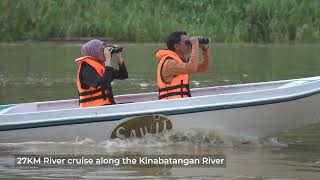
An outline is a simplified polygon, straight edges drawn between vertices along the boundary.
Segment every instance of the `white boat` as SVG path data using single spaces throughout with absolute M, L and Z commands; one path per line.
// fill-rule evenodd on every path
M 74 141 L 79 138 L 87 138 L 97 141 L 101 141 L 112 138 L 126 138 L 135 136 L 139 137 L 149 133 L 165 133 L 171 129 L 207 129 L 239 137 L 260 138 L 273 135 L 286 130 L 302 127 L 306 125 L 320 122 L 320 76 L 307 78 L 267 82 L 200 88 L 191 90 L 192 97 L 183 99 L 165 100 L 158 100 L 157 92 L 151 93 L 133 94 L 116 96 L 115 101 L 120 104 L 99 107 L 79 108 L 77 99 L 7 105 L 0 106 L 0 143 L 10 143 L 34 141 L 44 141 L 57 142 Z

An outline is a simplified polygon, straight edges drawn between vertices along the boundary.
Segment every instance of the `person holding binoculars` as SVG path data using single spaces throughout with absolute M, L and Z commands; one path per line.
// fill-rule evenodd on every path
M 115 45 L 108 45 L 102 41 L 95 39 L 88 42 L 82 46 L 81 51 L 83 57 L 78 58 L 74 61 L 79 65 L 78 69 L 77 80 L 77 86 L 79 94 L 79 103 L 80 107 L 86 107 L 101 106 L 106 105 L 115 104 L 112 91 L 111 82 L 115 79 L 119 79 L 123 80 L 128 78 L 128 74 L 122 55 L 122 47 Z M 120 69 L 111 68 L 111 60 L 113 53 L 116 57 L 117 62 Z
M 178 31 L 170 34 L 168 38 L 166 43 L 168 49 L 156 51 L 156 57 L 160 60 L 158 64 L 157 72 L 158 94 L 160 100 L 167 99 L 171 99 L 191 97 L 189 85 L 189 74 L 193 73 L 208 72 L 211 59 L 208 47 L 209 42 L 209 38 L 199 37 L 191 37 L 189 41 L 189 39 L 186 32 L 182 31 Z M 200 47 L 202 51 L 203 58 L 201 62 L 198 61 Z M 185 57 L 191 53 L 190 58 Z

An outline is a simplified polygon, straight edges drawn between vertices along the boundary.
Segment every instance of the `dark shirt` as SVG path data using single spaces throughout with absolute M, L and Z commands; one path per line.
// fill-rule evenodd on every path
M 99 76 L 99 75 L 93 67 L 84 62 L 80 70 L 80 78 L 82 82 L 82 88 L 87 89 L 89 88 L 89 86 L 93 87 L 102 86 L 106 86 L 111 85 L 111 82 L 115 79 L 122 79 L 120 80 L 127 79 L 128 77 L 128 73 L 125 64 L 118 64 L 119 68 L 119 70 L 116 69 L 112 67 L 106 66 L 105 69 L 105 73 L 103 77 Z

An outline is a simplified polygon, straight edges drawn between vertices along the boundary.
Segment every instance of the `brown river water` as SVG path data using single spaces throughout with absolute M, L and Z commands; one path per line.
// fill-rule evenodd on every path
M 17 144 L 7 143 L 0 144 L 0 179 L 122 179 L 207 179 L 230 180 L 316 180 L 320 179 L 320 123 L 281 133 L 276 136 L 249 142 L 237 137 L 230 137 L 212 132 L 206 132 L 194 130 L 175 131 L 165 134 L 156 135 L 140 138 L 107 140 L 102 142 L 96 142 L 89 139 L 76 140 L 72 142 L 26 142 Z M 75 84 L 77 67 L 73 60 L 80 56 L 80 44 L 46 43 L 34 43 L 30 44 L 0 44 L 1 61 L 0 66 L 0 104 L 5 104 L 77 98 L 77 92 Z M 259 45 L 237 44 L 211 44 L 213 65 L 208 73 L 191 75 L 191 87 L 204 87 L 255 82 L 299 78 L 320 75 L 320 45 Z M 97 155 L 142 154 L 185 154 L 191 156 L 216 153 L 217 152 L 223 153 L 227 159 L 226 167 L 217 168 L 199 167 L 194 168 L 174 167 L 148 167 L 144 168 L 132 166 L 126 167 L 81 167 L 71 168 L 59 166 L 55 167 L 13 167 L 13 155 L 22 153 L 43 154 L 93 154 Z M 117 81 L 113 83 L 114 94 L 120 94 L 150 92 L 157 90 L 155 73 L 157 65 L 157 61 L 153 55 L 156 50 L 164 46 L 161 44 L 125 44 L 124 53 L 125 60 L 129 73 L 129 79 L 124 81 Z

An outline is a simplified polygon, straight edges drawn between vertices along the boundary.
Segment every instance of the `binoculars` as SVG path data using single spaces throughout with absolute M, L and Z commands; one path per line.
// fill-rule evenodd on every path
M 116 44 L 113 45 L 105 46 L 107 47 L 112 47 L 113 48 L 111 52 L 112 53 L 117 53 L 122 52 L 123 49 L 124 48 Z
M 198 41 L 200 45 L 208 45 L 209 43 L 209 39 L 206 37 L 202 37 L 198 38 Z M 191 43 L 189 39 L 186 43 L 190 45 L 191 45 Z
M 202 45 L 208 45 L 209 43 L 209 39 L 206 37 L 200 37 L 202 38 L 198 38 L 199 44 Z

